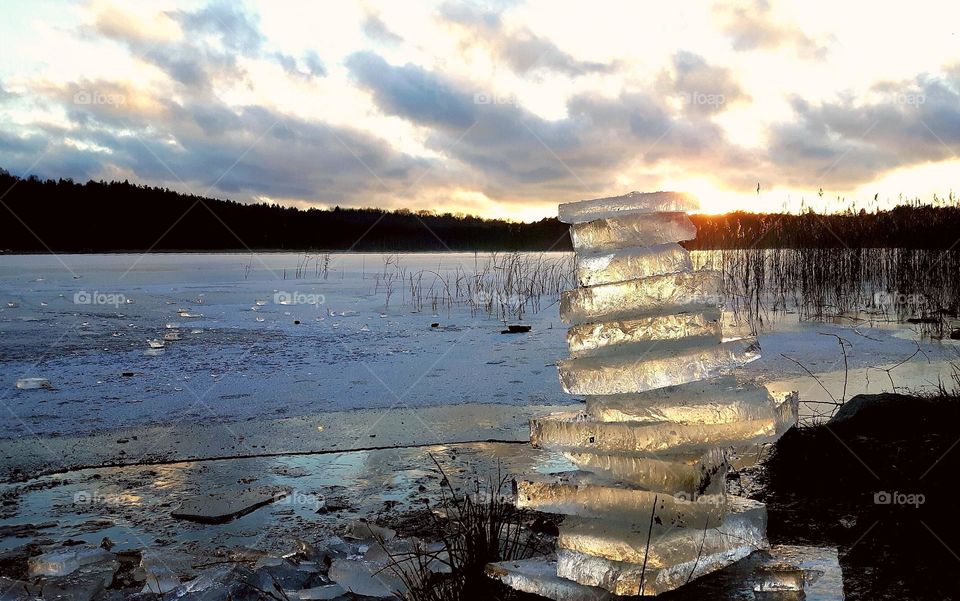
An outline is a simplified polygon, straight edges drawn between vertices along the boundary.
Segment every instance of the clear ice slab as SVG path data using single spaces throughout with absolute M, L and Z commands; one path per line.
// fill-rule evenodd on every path
M 577 256 L 577 280 L 582 287 L 617 282 L 663 274 L 692 270 L 692 263 L 689 252 L 677 243 L 638 248 L 631 248 L 610 252 L 592 252 L 582 253 Z
M 777 419 L 769 418 L 721 424 L 678 424 L 667 422 L 654 423 L 630 422 L 600 422 L 588 419 L 584 414 L 555 414 L 531 420 L 531 442 L 534 447 L 564 451 L 580 451 L 598 454 L 616 454 L 640 456 L 662 453 L 684 455 L 705 453 L 716 447 L 742 447 L 775 441 L 779 436 Z
M 570 235 L 574 250 L 580 253 L 588 251 L 611 251 L 621 249 L 652 246 L 692 240 L 696 237 L 696 228 L 686 213 L 680 212 L 625 215 L 621 217 L 606 218 L 573 225 L 570 229 Z
M 720 303 L 721 275 L 719 271 L 697 271 L 661 275 L 621 282 L 564 291 L 561 296 L 560 315 L 563 321 L 572 324 L 579 324 L 625 318 L 651 317 L 677 313 L 716 309 Z
M 567 452 L 564 456 L 582 470 L 595 474 L 598 478 L 646 490 L 657 491 L 692 499 L 704 494 L 719 494 L 724 491 L 726 474 L 729 466 L 724 451 L 715 449 L 697 458 L 678 456 L 639 457 L 578 452 Z
M 728 374 L 734 369 L 760 358 L 759 349 L 754 339 L 744 339 L 720 344 L 714 343 L 689 347 L 655 349 L 645 353 L 606 355 L 574 358 L 558 361 L 557 366 L 562 387 L 566 393 L 585 395 L 612 395 L 647 391 L 663 387 L 683 384 Z
M 691 195 L 685 193 L 668 191 L 648 192 L 635 191 L 619 196 L 585 200 L 560 204 L 558 208 L 559 221 L 570 224 L 580 223 L 602 218 L 637 213 L 668 212 L 684 212 L 700 210 L 699 201 Z
M 721 338 L 720 310 L 715 309 L 631 319 L 623 319 L 581 324 L 570 327 L 567 333 L 567 341 L 570 352 L 574 357 L 596 354 L 625 345 L 637 345 L 643 343 L 658 343 L 696 337 L 713 337 L 719 342 Z
M 648 568 L 665 568 L 694 561 L 698 556 L 718 554 L 743 545 L 749 546 L 751 551 L 766 547 L 765 531 L 767 518 L 765 506 L 759 502 L 740 497 L 727 496 L 724 501 L 722 518 L 720 524 L 712 524 L 708 521 L 683 527 L 652 523 L 650 513 L 636 515 L 630 523 L 613 523 L 609 521 L 572 516 L 565 519 L 560 528 L 558 548 L 603 558 L 613 561 L 636 564 L 639 568 L 644 562 Z M 693 506 L 713 501 L 714 497 L 705 497 L 700 501 L 687 502 Z
M 516 485 L 517 507 L 533 509 L 538 511 L 593 518 L 628 524 L 649 519 L 652 512 L 660 524 L 675 527 L 691 527 L 698 528 L 719 526 L 724 513 L 724 495 L 709 496 L 712 502 L 690 502 L 684 494 L 675 495 L 626 487 L 594 480 L 590 477 L 577 472 L 553 478 L 545 477 L 518 481 Z
M 789 422 L 789 412 L 782 412 L 775 398 L 763 387 L 752 382 L 739 382 L 732 375 L 724 377 L 661 388 L 639 393 L 586 397 L 587 414 L 598 421 L 655 423 L 668 421 L 683 424 L 717 424 L 758 419 L 783 417 L 786 423 L 778 426 L 778 430 L 784 430 L 795 422 Z

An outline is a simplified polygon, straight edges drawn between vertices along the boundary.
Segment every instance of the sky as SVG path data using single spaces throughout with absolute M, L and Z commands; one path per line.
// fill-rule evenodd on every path
M 558 203 L 638 191 L 679 190 L 697 195 L 705 212 L 868 209 L 891 206 L 904 198 L 949 198 L 960 174 L 960 2 L 914 0 L 908 4 L 845 0 L 697 2 L 506 0 L 484 2 L 206 1 L 71 2 L 5 0 L 0 25 L 0 166 L 13 174 L 57 178 L 123 180 L 244 202 L 271 202 L 300 207 L 358 206 L 458 212 L 527 221 L 555 215 Z

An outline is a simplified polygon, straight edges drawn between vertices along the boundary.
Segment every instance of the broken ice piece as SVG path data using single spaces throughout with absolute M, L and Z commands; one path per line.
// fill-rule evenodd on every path
M 180 506 L 171 513 L 172 517 L 201 523 L 214 524 L 225 523 L 249 513 L 259 508 L 284 498 L 292 492 L 291 487 L 268 487 L 252 487 L 234 491 L 202 495 L 188 499 L 182 502 Z
M 640 457 L 579 452 L 568 452 L 564 455 L 581 470 L 585 470 L 614 482 L 620 482 L 643 489 L 663 492 L 692 499 L 701 494 L 718 494 L 724 491 L 724 483 L 727 466 L 725 455 L 721 450 L 715 449 L 694 460 L 687 457 L 674 456 Z
M 539 477 L 518 481 L 516 493 L 517 507 L 528 508 L 543 512 L 556 513 L 627 523 L 648 520 L 655 507 L 655 517 L 660 524 L 678 527 L 696 527 L 703 528 L 705 524 L 714 527 L 719 525 L 724 510 L 721 496 L 716 503 L 701 503 L 687 501 L 683 495 L 676 496 L 659 492 L 628 488 L 607 483 L 596 482 L 589 474 L 573 473 L 553 478 Z
M 485 571 L 488 576 L 496 579 L 515 590 L 536 595 L 557 601 L 606 601 L 612 597 L 603 589 L 582 585 L 557 575 L 557 563 L 555 559 L 542 557 L 516 561 L 507 561 L 488 564 Z
M 25 390 L 40 389 L 51 389 L 53 388 L 50 382 L 47 378 L 35 377 L 28 377 L 26 378 L 21 378 L 16 381 L 16 388 Z
M 623 281 L 656 275 L 693 270 L 689 252 L 678 244 L 665 244 L 649 247 L 633 248 L 610 252 L 598 252 L 584 253 L 577 257 L 577 280 L 582 287 Z
M 710 308 L 714 310 L 723 301 L 720 297 L 720 271 L 699 271 L 662 275 L 621 282 L 564 291 L 561 296 L 560 315 L 562 320 L 568 323 L 575 324 L 621 318 L 647 317 Z
M 301 601 L 328 601 L 341 598 L 347 594 L 346 590 L 338 584 L 330 584 L 287 593 L 291 601 L 295 599 Z
M 657 349 L 640 354 L 607 355 L 567 359 L 556 362 L 562 387 L 568 394 L 593 395 L 608 395 L 639 392 L 697 381 L 729 373 L 733 369 L 760 358 L 759 349 L 754 339 L 747 339 L 719 344 L 700 345 L 692 348 L 673 348 Z
M 31 558 L 27 562 L 30 579 L 40 576 L 65 576 L 77 570 L 83 566 L 111 559 L 114 555 L 101 548 L 76 547 L 72 548 L 61 549 L 42 554 Z
M 842 601 L 843 578 L 836 548 L 789 545 L 776 545 L 765 552 L 769 557 L 757 567 L 757 579 L 753 588 L 757 599 L 783 599 L 785 593 L 800 593 L 795 597 L 811 601 Z
M 624 195 L 559 204 L 558 210 L 559 221 L 570 224 L 584 222 L 606 217 L 638 213 L 689 211 L 697 211 L 700 207 L 698 200 L 691 195 L 685 193 L 669 191 L 647 192 L 634 191 Z
M 619 422 L 631 421 L 653 423 L 666 421 L 684 424 L 699 423 L 727 423 L 778 416 L 778 405 L 773 396 L 763 387 L 751 382 L 740 383 L 732 376 L 718 378 L 661 388 L 639 393 L 604 396 L 592 396 L 587 398 L 587 414 L 600 421 Z
M 351 538 L 363 540 L 370 539 L 376 539 L 386 541 L 392 540 L 396 535 L 396 531 L 360 520 L 352 521 L 348 527 L 346 535 Z
M 556 414 L 530 420 L 530 442 L 536 448 L 643 456 L 654 453 L 689 454 L 702 454 L 715 447 L 728 446 L 743 446 L 773 441 L 779 437 L 775 418 L 760 419 L 722 424 L 677 424 L 668 422 L 652 424 L 636 422 L 600 422 L 589 420 L 584 415 L 570 414 Z
M 573 356 L 583 356 L 618 346 L 654 342 L 673 341 L 693 337 L 713 337 L 719 342 L 721 338 L 719 311 L 714 309 L 700 311 L 630 319 L 623 319 L 574 325 L 568 330 L 567 337 L 568 346 Z
M 602 219 L 573 225 L 570 229 L 570 236 L 574 250 L 580 253 L 587 251 L 611 251 L 620 249 L 659 245 L 691 240 L 696 237 L 696 228 L 685 212 L 626 215 L 621 217 Z

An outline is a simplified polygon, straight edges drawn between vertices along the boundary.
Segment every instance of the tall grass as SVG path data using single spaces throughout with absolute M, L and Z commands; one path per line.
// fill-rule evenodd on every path
M 385 309 L 395 302 L 398 291 L 400 295 L 399 302 L 417 312 L 428 310 L 435 314 L 445 311 L 449 316 L 456 307 L 466 307 L 472 316 L 483 315 L 503 321 L 514 319 L 522 320 L 525 314 L 537 312 L 555 302 L 563 290 L 574 287 L 574 256 L 569 254 L 550 256 L 540 253 L 492 253 L 482 259 L 475 254 L 473 270 L 469 270 L 457 265 L 453 270 L 427 269 L 411 271 L 404 266 L 399 255 L 387 255 L 384 259 L 383 270 L 375 274 L 375 294 L 383 294 Z
M 443 550 L 431 552 L 424 546 L 419 546 L 412 556 L 393 556 L 389 568 L 403 583 L 405 590 L 399 592 L 402 601 L 463 601 L 479 599 L 501 599 L 511 595 L 510 591 L 484 574 L 486 565 L 492 562 L 521 560 L 549 552 L 549 547 L 523 525 L 531 516 L 529 511 L 517 509 L 508 491 L 512 491 L 512 480 L 498 469 L 497 476 L 488 478 L 485 488 L 477 478 L 471 490 L 462 493 L 453 485 L 436 459 L 430 455 L 441 476 L 441 501 L 434 524 L 437 539 L 441 541 Z M 449 573 L 434 573 L 431 569 L 438 561 L 450 567 Z
M 920 323 L 931 335 L 946 335 L 950 316 L 956 316 L 960 307 L 960 251 L 893 248 L 781 248 L 759 249 L 750 248 L 693 252 L 695 267 L 721 270 L 723 276 L 724 294 L 729 307 L 761 328 L 770 311 L 796 310 L 804 318 L 818 318 L 865 313 L 901 320 L 911 319 Z

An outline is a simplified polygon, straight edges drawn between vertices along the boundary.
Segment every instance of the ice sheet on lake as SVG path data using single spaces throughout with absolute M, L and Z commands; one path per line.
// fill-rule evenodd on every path
M 568 323 L 577 324 L 622 318 L 648 317 L 678 313 L 716 309 L 721 301 L 720 295 L 721 275 L 719 271 L 698 271 L 654 276 L 633 280 L 565 291 L 561 294 L 560 315 L 562 320 Z
M 565 391 L 572 394 L 595 395 L 608 395 L 647 391 L 661 387 L 678 385 L 727 374 L 733 369 L 760 358 L 759 349 L 754 338 L 719 344 L 699 345 L 691 347 L 656 349 L 642 355 L 627 354 L 594 356 L 568 359 L 557 362 L 561 385 Z
M 719 342 L 721 338 L 720 312 L 716 309 L 707 309 L 693 312 L 631 319 L 625 319 L 579 324 L 569 328 L 567 335 L 568 348 L 573 356 L 583 356 L 619 346 L 648 342 L 674 341 L 690 337 L 713 337 Z
M 592 199 L 560 204 L 558 208 L 559 220 L 564 223 L 572 224 L 584 222 L 606 217 L 610 217 L 636 213 L 667 212 L 687 212 L 700 210 L 699 201 L 690 194 L 670 191 L 646 192 L 635 191 L 620 196 Z
M 584 415 L 559 414 L 531 420 L 531 443 L 537 448 L 642 456 L 657 453 L 685 454 L 704 453 L 717 446 L 744 446 L 774 441 L 779 436 L 777 419 L 770 418 L 720 424 L 676 424 L 667 422 L 652 424 L 633 422 L 600 422 L 589 420 Z
M 590 286 L 629 280 L 655 275 L 692 270 L 692 263 L 689 252 L 678 244 L 664 244 L 650 247 L 633 248 L 610 252 L 591 252 L 581 253 L 577 258 L 577 279 L 581 286 Z
M 680 212 L 667 213 L 637 214 L 614 218 L 600 219 L 572 226 L 570 232 L 573 248 L 579 253 L 586 251 L 604 251 L 666 244 L 692 240 L 696 237 L 696 228 L 686 213 Z

